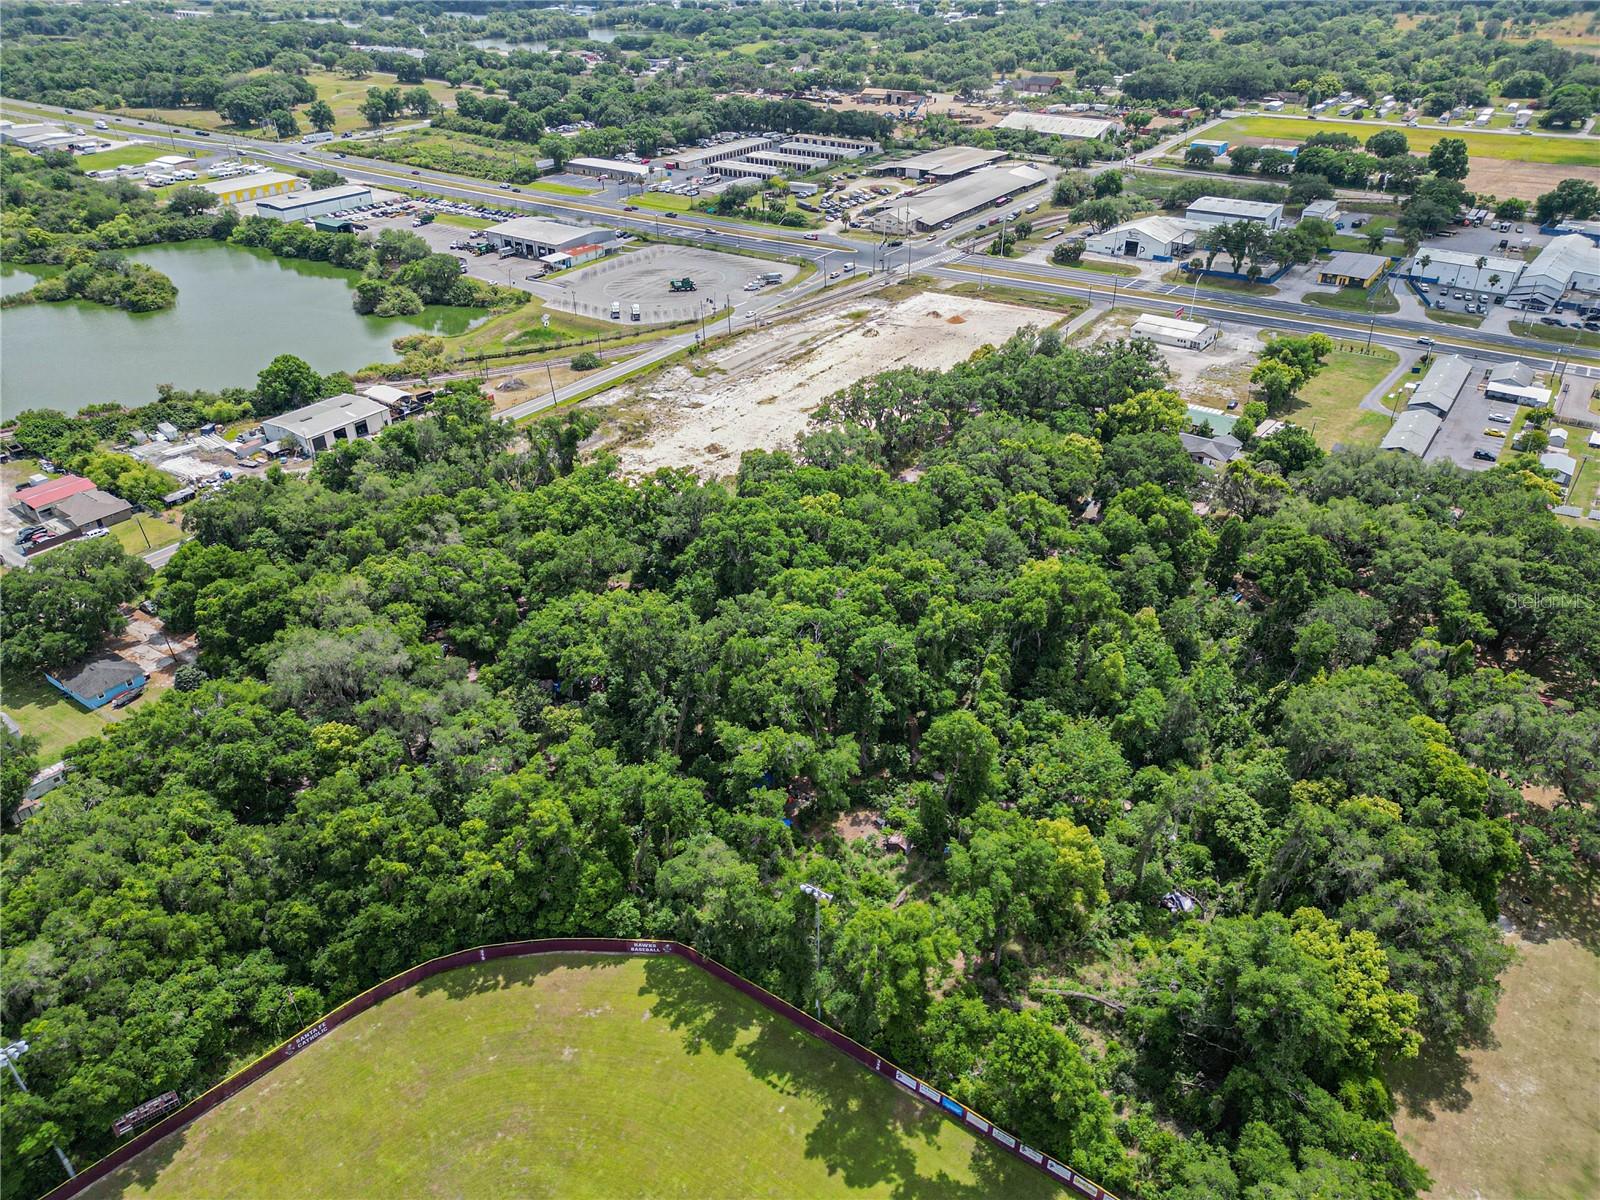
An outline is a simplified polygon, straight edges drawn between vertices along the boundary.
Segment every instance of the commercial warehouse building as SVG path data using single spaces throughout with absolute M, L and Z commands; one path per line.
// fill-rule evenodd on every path
M 1036 132 L 1064 139 L 1075 140 L 1091 140 L 1100 138 L 1115 127 L 1115 122 L 1100 119 L 1028 112 L 1014 112 L 1007 115 L 997 126 L 1001 129 Z
M 1389 267 L 1390 261 L 1387 256 L 1352 252 L 1337 252 L 1327 263 L 1316 265 L 1317 277 L 1320 284 L 1341 287 L 1370 288 Z
M 902 203 L 898 203 L 875 218 L 875 227 L 884 232 L 929 231 L 982 212 L 1004 197 L 1011 197 L 1045 182 L 1047 177 L 1043 172 L 1027 166 L 985 168 L 968 176 L 939 185 Z
M 1407 411 L 1428 411 L 1442 419 L 1449 415 L 1458 397 L 1471 375 L 1471 364 L 1461 356 L 1449 355 L 1436 360 L 1424 379 L 1415 388 L 1407 402 Z
M 1284 204 L 1213 196 L 1203 196 L 1191 203 L 1186 210 L 1185 219 L 1193 223 L 1204 225 L 1218 225 L 1246 221 L 1262 223 L 1269 230 L 1277 230 L 1284 222 Z
M 705 147 L 690 148 L 668 152 L 661 157 L 665 167 L 690 172 L 703 172 L 717 164 L 741 158 L 752 152 L 774 148 L 776 139 L 763 136 L 734 139 Z
M 262 421 L 263 434 L 268 438 L 296 444 L 304 454 L 311 455 L 329 449 L 338 442 L 363 438 L 376 434 L 390 423 L 390 409 L 384 404 L 368 397 L 345 393 Z
M 1525 268 L 1509 290 L 1508 300 L 1513 302 L 1542 304 L 1550 308 L 1571 292 L 1584 299 L 1600 296 L 1600 247 L 1583 234 L 1573 233 L 1553 238 Z
M 616 159 L 593 157 L 577 157 L 567 160 L 563 169 L 566 173 L 591 177 L 617 179 L 633 182 L 642 182 L 659 173 L 659 167 Z
M 616 231 L 608 228 L 575 226 L 540 218 L 529 217 L 512 219 L 485 229 L 482 234 L 490 244 L 503 249 L 508 248 L 524 257 L 534 258 L 587 245 L 609 246 L 615 241 Z
M 55 515 L 79 532 L 109 527 L 132 517 L 132 505 L 125 500 L 97 488 L 93 488 L 62 499 L 55 505 Z
M 69 474 L 17 489 L 15 496 L 15 504 L 29 520 L 36 522 L 54 518 L 57 514 L 57 506 L 69 497 L 95 489 L 95 484 L 88 478 Z
M 1401 271 L 1415 282 L 1426 283 L 1445 289 L 1468 289 L 1473 292 L 1504 296 L 1511 292 L 1524 268 L 1524 263 L 1515 260 L 1437 248 L 1426 248 L 1402 264 Z M 1484 261 L 1482 267 L 1478 265 L 1481 256 Z
M 256 202 L 256 215 L 279 221 L 299 221 L 317 218 L 372 202 L 372 193 L 369 187 L 361 185 L 345 185 L 335 187 L 268 197 Z
M 929 151 L 873 167 L 873 173 L 894 175 L 914 179 L 932 179 L 942 181 L 958 178 L 982 167 L 991 165 L 1005 158 L 1007 152 L 1000 150 L 961 146 L 952 146 Z
M 1442 418 L 1427 409 L 1413 409 L 1402 413 L 1380 443 L 1380 449 L 1401 451 L 1422 459 L 1443 423 Z
M 216 196 L 220 204 L 232 205 L 282 195 L 301 190 L 305 185 L 305 181 L 299 177 L 276 172 L 265 171 L 242 175 L 227 179 L 203 182 L 197 185 Z
M 1189 321 L 1145 313 L 1133 325 L 1132 332 L 1135 337 L 1144 337 L 1160 344 L 1192 350 L 1204 350 L 1215 342 L 1219 335 L 1219 330 L 1202 322 Z
M 1089 236 L 1085 241 L 1085 249 L 1095 254 L 1158 261 L 1174 260 L 1193 250 L 1197 236 L 1197 228 L 1179 219 L 1161 216 L 1148 216 Z

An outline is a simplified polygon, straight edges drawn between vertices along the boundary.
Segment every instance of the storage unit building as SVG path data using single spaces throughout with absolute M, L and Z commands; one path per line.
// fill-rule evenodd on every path
M 816 154 L 834 161 L 875 155 L 881 152 L 882 146 L 874 141 L 827 134 L 804 133 L 794 135 L 777 147 L 790 153 Z
M 390 411 L 386 405 L 370 398 L 346 393 L 262 421 L 263 432 L 269 438 L 295 443 L 306 454 L 311 455 L 328 449 L 340 441 L 359 439 L 376 434 L 390 423 Z
M 1215 342 L 1219 335 L 1219 330 L 1202 322 L 1189 321 L 1145 313 L 1136 321 L 1132 328 L 1134 337 L 1145 337 L 1160 344 L 1191 350 L 1204 350 Z
M 282 195 L 300 190 L 304 187 L 305 181 L 299 177 L 275 172 L 258 172 L 221 180 L 206 181 L 196 185 L 215 195 L 221 204 L 231 205 Z
M 299 221 L 308 220 L 372 203 L 373 199 L 371 189 L 363 185 L 344 185 L 335 187 L 266 197 L 256 202 L 256 215 L 277 221 Z
M 668 168 L 690 172 L 704 172 L 714 165 L 740 158 L 751 152 L 773 148 L 776 139 L 763 136 L 734 139 L 704 147 L 689 148 L 664 154 L 661 159 Z
M 976 147 L 952 146 L 925 152 L 872 167 L 873 173 L 894 175 L 914 179 L 934 179 L 943 181 L 960 177 L 985 166 L 991 165 L 1006 157 L 1006 151 Z

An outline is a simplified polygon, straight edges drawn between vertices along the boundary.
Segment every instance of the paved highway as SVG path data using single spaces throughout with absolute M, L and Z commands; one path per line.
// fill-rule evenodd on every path
M 614 188 L 580 199 L 506 191 L 496 185 L 452 173 L 339 156 L 359 147 L 360 138 L 310 145 L 206 134 L 164 125 L 25 102 L 6 101 L 8 107 L 106 122 L 115 130 L 208 153 L 236 147 L 261 160 L 289 167 L 331 167 L 352 180 L 386 188 L 400 187 L 500 208 L 604 224 L 636 233 L 676 237 L 699 244 L 802 259 L 823 268 L 828 260 L 853 256 L 865 266 L 886 264 L 893 275 L 918 273 L 969 280 L 978 275 L 1002 279 L 1008 287 L 1083 298 L 1099 303 L 1128 301 L 1161 312 L 1183 306 L 1191 313 L 1211 319 L 1294 332 L 1320 331 L 1347 340 L 1358 338 L 1391 347 L 1413 345 L 1418 337 L 1431 337 L 1441 349 L 1475 358 L 1503 358 L 1509 352 L 1546 367 L 1563 360 L 1600 360 L 1595 350 L 1480 330 L 1455 332 L 1438 325 L 1392 315 L 1337 315 L 1317 306 L 1184 284 L 1115 279 L 1096 272 L 1014 260 L 983 259 L 981 267 L 969 252 L 977 216 L 940 235 L 912 237 L 880 258 L 876 245 L 825 232 L 812 238 L 786 230 L 753 228 L 745 223 L 704 215 L 665 220 L 657 213 L 621 211 L 626 197 Z M 694 339 L 692 334 L 669 337 L 627 362 L 563 390 L 570 396 L 676 353 Z M 828 282 L 823 269 L 797 288 L 752 298 L 742 311 L 767 318 L 808 300 Z M 532 400 L 509 411 L 521 416 L 542 406 Z M 1573 363 L 1572 371 L 1600 375 L 1600 370 Z

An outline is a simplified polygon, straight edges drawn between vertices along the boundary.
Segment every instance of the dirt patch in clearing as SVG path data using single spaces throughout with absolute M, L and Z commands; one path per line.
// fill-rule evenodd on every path
M 878 813 L 869 809 L 859 809 L 846 812 L 837 817 L 833 826 L 833 831 L 846 842 L 854 842 L 876 837 L 880 829 L 877 823 Z
M 1191 351 L 1169 346 L 1156 346 L 1172 374 L 1169 386 L 1181 394 L 1186 403 L 1225 409 L 1227 401 L 1236 400 L 1242 403 L 1249 399 L 1248 377 L 1263 344 L 1255 332 L 1222 324 L 1219 339 L 1205 351 Z M 1144 313 L 1138 310 L 1119 310 L 1106 312 L 1079 334 L 1079 341 L 1091 345 L 1131 336 L 1131 328 Z
M 985 345 L 998 345 L 1023 325 L 1051 325 L 1055 314 L 949 294 L 917 295 L 894 302 L 871 300 L 865 318 L 831 311 L 747 336 L 689 366 L 676 366 L 653 380 L 612 390 L 592 402 L 607 409 L 607 419 L 593 442 L 618 454 L 624 472 L 643 475 L 662 467 L 686 467 L 706 476 L 732 475 L 746 450 L 790 448 L 809 425 L 809 416 L 826 397 L 860 379 L 897 368 L 947 369 Z

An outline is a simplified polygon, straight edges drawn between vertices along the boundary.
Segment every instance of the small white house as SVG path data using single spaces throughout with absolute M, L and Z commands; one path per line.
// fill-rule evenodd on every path
M 1561 451 L 1551 450 L 1541 454 L 1539 461 L 1542 467 L 1552 472 L 1557 483 L 1563 486 L 1570 485 L 1577 469 L 1577 464 L 1573 457 Z

